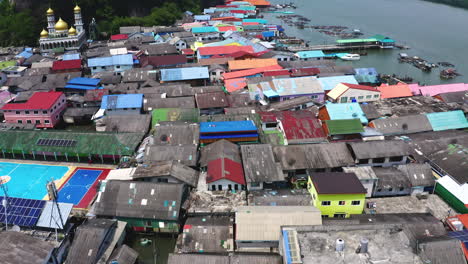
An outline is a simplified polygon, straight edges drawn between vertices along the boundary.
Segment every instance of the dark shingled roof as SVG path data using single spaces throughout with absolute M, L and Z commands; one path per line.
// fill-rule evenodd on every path
M 408 147 L 403 141 L 395 140 L 391 141 L 383 141 L 361 142 L 354 142 L 348 144 L 352 150 L 354 156 L 358 159 L 364 159 L 377 158 L 397 156 L 403 156 L 411 154 Z
M 198 146 L 191 144 L 192 145 L 169 146 L 168 145 L 164 146 L 159 146 L 155 145 L 151 146 L 147 149 L 145 157 L 146 161 L 171 161 L 175 160 L 180 162 L 185 165 L 190 166 L 196 166 L 198 157 L 197 154 L 197 150 Z
M 283 174 L 278 163 L 275 162 L 273 153 L 271 145 L 267 144 L 257 144 L 253 145 L 241 145 L 242 158 L 244 169 L 245 176 L 247 183 L 256 182 L 268 182 L 285 181 Z
M 0 262 L 3 264 L 38 264 L 47 263 L 49 255 L 54 248 L 54 245 L 48 242 L 35 238 L 23 233 L 11 231 L 4 231 L 0 233 Z
M 311 173 L 310 177 L 313 183 L 318 194 L 363 194 L 367 193 L 366 189 L 365 189 L 360 181 L 354 173 L 346 173 L 335 172 L 331 173 Z
M 195 98 L 197 106 L 199 109 L 220 108 L 224 108 L 229 106 L 229 104 L 225 93 L 223 92 L 215 92 L 213 93 L 212 93 L 195 94 Z
M 421 132 L 432 131 L 432 127 L 426 115 L 423 114 L 419 115 L 414 115 L 399 117 L 381 119 L 377 119 L 371 122 L 376 131 L 380 132 L 384 135 L 393 135 L 406 134 L 417 133 Z
M 134 264 L 136 261 L 138 257 L 138 252 L 128 246 L 124 244 L 113 252 L 108 263 L 109 264 L 113 264 L 112 261 L 117 261 L 118 264 Z
M 128 181 L 118 181 L 112 180 L 105 183 L 105 190 L 98 195 L 100 196 L 95 203 L 94 213 L 99 216 L 122 217 L 178 221 L 182 199 L 183 189 L 183 184 L 171 184 L 144 182 Z
M 200 133 L 199 130 L 199 124 L 186 122 L 187 123 L 177 122 L 161 122 L 154 126 L 154 145 L 189 145 L 191 144 L 198 145 Z
M 176 161 L 162 161 L 160 162 L 156 162 L 146 163 L 141 165 L 136 168 L 135 173 L 131 176 L 135 179 L 154 177 L 160 177 L 171 176 L 193 187 L 197 187 L 199 172 Z
M 191 96 L 189 97 L 185 97 L 163 98 L 151 98 L 146 100 L 145 105 L 145 110 L 148 111 L 159 108 L 196 108 L 194 98 L 195 97 Z
M 67 259 L 67 263 L 82 264 L 95 264 L 99 260 L 109 244 L 109 239 L 114 232 L 117 225 L 117 221 L 105 219 L 91 219 L 77 228 L 74 239 L 69 251 Z

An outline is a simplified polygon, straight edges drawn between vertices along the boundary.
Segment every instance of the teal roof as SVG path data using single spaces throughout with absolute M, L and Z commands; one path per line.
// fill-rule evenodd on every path
M 216 28 L 217 27 L 195 27 L 193 28 L 192 29 L 192 33 L 211 33 L 218 32 Z
M 442 112 L 434 113 L 430 113 L 426 114 L 427 117 L 434 131 L 438 131 L 454 129 L 468 128 L 468 122 L 462 110 L 455 110 L 457 111 Z
M 360 119 L 361 123 L 366 124 L 368 123 L 368 120 L 358 103 L 335 103 L 337 104 L 332 103 L 328 103 L 327 105 L 326 103 L 326 108 L 330 117 L 330 120 L 351 119 Z
M 377 83 L 378 81 L 377 76 L 373 75 L 356 75 L 354 76 L 358 83 Z
M 296 53 L 297 56 L 302 59 L 309 58 L 319 58 L 327 56 L 322 52 L 324 51 L 319 50 L 315 50 L 313 51 L 301 51 Z
M 243 19 L 243 22 L 257 22 L 261 24 L 267 24 L 268 22 L 268 20 L 262 19 Z

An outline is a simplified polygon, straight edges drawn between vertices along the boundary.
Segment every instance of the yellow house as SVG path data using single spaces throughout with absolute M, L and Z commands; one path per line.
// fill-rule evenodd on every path
M 331 173 L 314 173 L 309 176 L 308 181 L 308 190 L 312 197 L 312 204 L 320 210 L 323 217 L 334 217 L 347 218 L 354 214 L 362 214 L 363 210 L 364 210 L 365 198 L 367 191 L 354 173 L 349 173 L 333 172 Z

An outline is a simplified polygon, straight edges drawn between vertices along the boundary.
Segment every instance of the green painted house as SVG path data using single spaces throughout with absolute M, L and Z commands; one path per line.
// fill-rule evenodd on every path
M 102 182 L 101 186 L 94 205 L 94 213 L 99 217 L 112 218 L 126 222 L 128 227 L 137 232 L 178 233 L 180 229 L 180 219 L 181 205 L 185 190 L 182 184 L 157 183 L 145 182 L 111 180 Z
M 367 191 L 354 173 L 329 172 L 331 173 L 313 173 L 309 176 L 308 183 L 308 190 L 312 197 L 312 201 L 311 203 L 321 211 L 323 217 L 334 217 L 347 218 L 354 214 L 362 214 L 363 210 L 364 210 L 365 198 Z

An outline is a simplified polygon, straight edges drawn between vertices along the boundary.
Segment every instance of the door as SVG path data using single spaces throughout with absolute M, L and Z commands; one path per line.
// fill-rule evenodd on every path
M 221 191 L 222 191 L 223 187 L 222 189 L 222 185 L 218 185 L 218 190 Z

